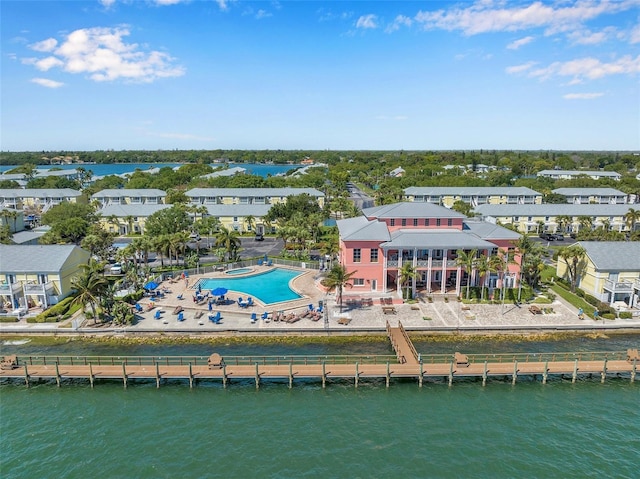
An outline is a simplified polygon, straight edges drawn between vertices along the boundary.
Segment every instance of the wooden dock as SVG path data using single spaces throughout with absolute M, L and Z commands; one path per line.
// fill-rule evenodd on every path
M 223 356 L 216 354 L 207 357 L 182 356 L 4 356 L 0 370 L 0 380 L 22 380 L 28 386 L 33 380 L 55 380 L 59 387 L 64 379 L 86 379 L 93 387 L 96 380 L 121 380 L 125 388 L 132 380 L 154 380 L 159 388 L 163 380 L 187 380 L 191 388 L 199 381 L 220 381 L 225 388 L 231 381 L 254 381 L 257 389 L 263 381 L 286 381 L 291 388 L 296 380 L 320 381 L 324 388 L 328 380 L 353 380 L 356 387 L 362 379 L 384 380 L 388 388 L 392 379 L 408 378 L 415 379 L 421 387 L 424 379 L 448 381 L 450 386 L 458 378 L 481 378 L 484 386 L 489 378 L 508 379 L 514 384 L 519 377 L 540 378 L 545 384 L 550 376 L 569 378 L 574 382 L 580 377 L 596 375 L 603 383 L 608 376 L 627 377 L 634 382 L 640 357 L 637 350 L 618 352 L 559 353 L 466 355 L 458 352 L 452 355 L 419 355 L 401 324 L 393 329 L 387 323 L 387 331 L 397 356 L 374 355 L 370 356 Z

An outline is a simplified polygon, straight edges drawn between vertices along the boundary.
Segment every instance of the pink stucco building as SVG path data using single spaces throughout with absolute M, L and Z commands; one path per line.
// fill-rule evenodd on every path
M 400 295 L 399 272 L 405 262 L 411 262 L 418 274 L 410 286 L 414 294 L 419 290 L 434 294 L 441 293 L 459 293 L 469 280 L 472 286 L 478 284 L 479 278 L 475 272 L 468 273 L 456 263 L 457 251 L 478 250 L 478 254 L 495 255 L 500 250 L 513 252 L 515 241 L 520 237 L 518 233 L 494 224 L 471 219 L 451 209 L 427 203 L 405 202 L 364 209 L 363 216 L 337 221 L 340 237 L 340 262 L 349 272 L 358 271 L 353 277 L 351 293 L 387 293 L 397 291 Z M 505 287 L 516 287 L 519 265 L 508 265 L 508 271 L 504 276 Z M 489 288 L 501 287 L 499 274 L 491 273 L 488 278 Z

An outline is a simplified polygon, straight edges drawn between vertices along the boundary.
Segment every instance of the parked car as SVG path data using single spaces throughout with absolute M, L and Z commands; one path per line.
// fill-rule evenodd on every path
M 556 235 L 555 234 L 547 233 L 542 233 L 539 235 L 540 239 L 541 239 L 549 241 L 553 241 L 556 239 Z
M 555 240 L 558 241 L 564 241 L 565 238 L 563 234 L 559 234 L 557 233 L 553 235 Z
M 262 233 L 257 233 L 255 236 L 255 241 L 264 241 L 264 237 Z
M 113 274 L 122 274 L 123 270 L 122 269 L 122 265 L 119 263 L 114 263 L 110 268 L 110 273 Z

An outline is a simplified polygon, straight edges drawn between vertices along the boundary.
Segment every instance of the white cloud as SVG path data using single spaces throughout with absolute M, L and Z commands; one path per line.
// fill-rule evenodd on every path
M 256 14 L 255 17 L 256 19 L 260 19 L 270 17 L 273 15 L 271 13 L 265 10 L 261 9 L 259 9 Z
M 122 80 L 138 82 L 151 82 L 159 78 L 174 77 L 184 75 L 184 68 L 173 65 L 174 59 L 166 53 L 158 51 L 143 51 L 137 43 L 126 44 L 123 39 L 130 34 L 129 30 L 123 27 L 117 28 L 107 28 L 97 27 L 77 30 L 71 33 L 51 51 L 52 55 L 42 59 L 24 58 L 23 63 L 32 64 L 44 72 L 55 67 L 59 67 L 68 72 L 77 74 L 86 73 L 93 81 L 109 81 Z M 31 46 L 41 47 L 44 42 L 39 42 Z M 51 43 L 50 39 L 44 41 Z
M 507 45 L 507 49 L 510 49 L 515 50 L 520 48 L 520 47 L 532 42 L 535 38 L 532 36 L 527 36 L 523 38 L 521 38 L 512 42 Z
M 590 57 L 577 59 L 565 62 L 555 62 L 546 67 L 534 70 L 529 73 L 529 76 L 538 78 L 545 80 L 555 76 L 564 76 L 571 77 L 575 80 L 587 79 L 592 80 L 599 79 L 607 76 L 621 74 L 636 74 L 640 73 L 640 55 L 633 59 L 629 54 L 614 61 L 608 63 L 604 63 L 597 59 Z
M 569 94 L 565 94 L 562 98 L 569 100 L 589 100 L 594 99 L 600 97 L 604 95 L 604 93 L 571 93 Z
M 633 44 L 640 43 L 640 24 L 638 24 L 631 30 L 630 35 L 630 43 Z
M 373 29 L 377 28 L 377 16 L 373 14 L 364 15 L 359 17 L 356 23 L 356 28 Z
M 524 64 L 512 66 L 508 67 L 505 69 L 507 73 L 512 74 L 518 74 L 526 71 L 531 69 L 536 63 L 536 62 L 531 61 Z
M 40 52 L 51 52 L 57 45 L 57 40 L 53 38 L 49 38 L 49 39 L 38 42 L 31 45 L 30 46 L 31 49 Z
M 116 0 L 99 0 L 100 4 L 102 4 L 105 8 L 109 8 L 115 4 Z
M 608 27 L 598 32 L 592 32 L 589 30 L 577 30 L 569 33 L 567 36 L 570 41 L 575 44 L 589 45 L 598 44 L 603 42 L 607 40 L 610 36 L 615 35 L 616 29 L 612 27 Z
M 547 29 L 547 33 L 555 33 L 569 29 L 573 29 L 587 21 L 604 14 L 625 11 L 637 7 L 637 0 L 625 0 L 614 2 L 607 0 L 581 0 L 564 7 L 564 3 L 552 4 L 547 4 L 537 1 L 525 6 L 517 6 L 509 7 L 507 2 L 495 2 L 488 0 L 480 0 L 465 8 L 455 7 L 448 10 L 441 9 L 436 11 L 419 11 L 415 17 L 416 22 L 421 23 L 425 29 L 459 30 L 468 35 L 474 35 L 482 33 L 504 31 L 517 31 L 526 29 L 543 27 Z
M 31 82 L 48 88 L 57 88 L 61 87 L 65 84 L 64 83 L 48 79 L 42 78 L 34 78 L 30 80 Z
M 409 17 L 402 15 L 398 15 L 391 24 L 386 27 L 385 32 L 390 33 L 395 31 L 403 27 L 409 27 L 413 24 L 413 20 Z

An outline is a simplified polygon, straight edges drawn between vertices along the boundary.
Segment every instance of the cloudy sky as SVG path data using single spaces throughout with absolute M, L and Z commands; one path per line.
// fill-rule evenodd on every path
M 542 1 L 491 0 L 437 1 L 322 1 L 158 0 L 2 1 L 0 5 L 1 47 L 0 149 L 7 151 L 129 149 L 509 149 L 640 150 L 640 0 L 572 0 Z

